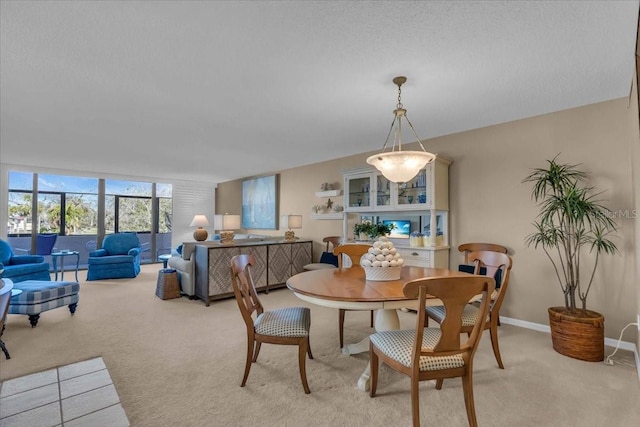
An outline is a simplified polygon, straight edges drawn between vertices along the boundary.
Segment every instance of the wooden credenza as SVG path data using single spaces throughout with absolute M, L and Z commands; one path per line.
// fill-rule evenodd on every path
M 239 243 L 232 245 L 224 245 L 214 242 L 206 242 L 196 245 L 195 252 L 195 296 L 203 300 L 208 307 L 211 300 L 226 298 L 233 296 L 230 272 L 231 260 L 235 255 L 244 254 L 253 255 L 256 262 L 251 271 L 257 291 L 264 291 L 268 293 L 270 288 L 284 287 L 288 278 L 303 271 L 303 266 L 312 262 L 312 252 L 313 242 L 309 240 L 297 240 L 293 242 L 277 241 L 267 241 Z

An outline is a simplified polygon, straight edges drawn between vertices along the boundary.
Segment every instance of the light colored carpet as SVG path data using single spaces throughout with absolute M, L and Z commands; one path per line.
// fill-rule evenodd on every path
M 294 305 L 307 305 L 312 311 L 311 344 L 315 359 L 306 363 L 311 394 L 305 396 L 299 379 L 296 346 L 263 345 L 258 363 L 253 365 L 246 388 L 239 387 L 243 372 L 246 347 L 246 333 L 235 300 L 217 301 L 206 307 L 203 302 L 184 298 L 162 301 L 154 295 L 159 265 L 147 265 L 136 279 L 82 282 L 77 313 L 72 317 L 66 308 L 44 312 L 36 328 L 31 328 L 26 316 L 10 315 L 4 338 L 13 359 L 0 358 L 0 381 L 99 356 L 104 360 L 132 426 L 225 426 L 248 425 L 279 426 L 356 426 L 411 425 L 409 379 L 382 366 L 377 398 L 356 389 L 357 379 L 366 366 L 369 355 L 343 356 L 338 347 L 337 310 L 308 305 L 285 289 L 259 295 L 266 309 Z M 640 424 L 640 390 L 631 352 L 619 351 L 615 360 L 624 359 L 627 364 L 608 365 L 578 361 L 553 352 L 549 335 L 504 324 L 499 330 L 502 355 L 506 370 L 498 369 L 492 354 L 488 332 L 484 335 L 475 359 L 474 384 L 477 417 L 480 426 L 599 426 L 608 425 L 636 427 Z M 463 426 L 467 424 L 460 379 L 446 380 L 442 391 L 435 390 L 432 381 L 420 384 L 422 425 Z M 349 342 L 358 340 L 370 333 L 368 312 L 347 312 L 344 339 Z M 414 313 L 400 313 L 402 327 L 414 327 Z

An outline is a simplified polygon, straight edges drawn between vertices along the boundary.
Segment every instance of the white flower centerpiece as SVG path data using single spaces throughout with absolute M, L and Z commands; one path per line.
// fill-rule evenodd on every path
M 373 246 L 369 248 L 368 253 L 361 257 L 360 263 L 365 271 L 366 279 L 376 281 L 384 281 L 399 280 L 404 262 L 394 245 L 386 236 L 382 236 L 373 242 Z

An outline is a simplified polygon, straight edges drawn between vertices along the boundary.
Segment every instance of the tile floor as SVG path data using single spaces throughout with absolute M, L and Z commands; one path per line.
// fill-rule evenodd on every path
M 130 425 L 108 371 L 101 357 L 88 360 L 17 378 L 0 383 L 0 427 L 49 427 L 110 426 L 117 427 Z

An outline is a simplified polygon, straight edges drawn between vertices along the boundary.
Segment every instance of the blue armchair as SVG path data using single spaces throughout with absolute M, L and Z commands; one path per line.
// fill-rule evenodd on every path
M 14 255 L 12 248 L 6 241 L 0 239 L 0 277 L 10 279 L 15 283 L 30 280 L 50 281 L 49 263 L 44 261 L 44 257 L 37 255 Z
M 88 262 L 87 281 L 106 279 L 129 278 L 135 278 L 140 272 L 140 257 L 141 249 L 139 240 L 137 234 L 133 232 L 111 234 L 105 237 L 103 241 L 102 248 L 89 253 Z

